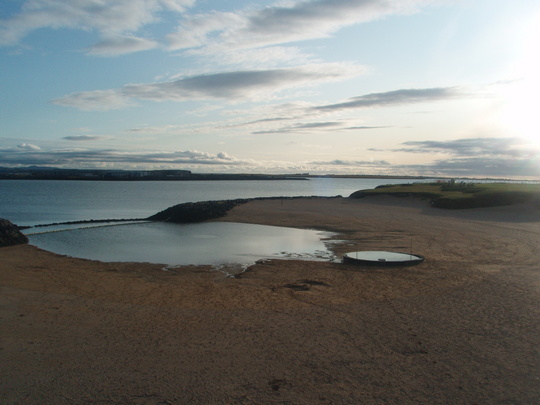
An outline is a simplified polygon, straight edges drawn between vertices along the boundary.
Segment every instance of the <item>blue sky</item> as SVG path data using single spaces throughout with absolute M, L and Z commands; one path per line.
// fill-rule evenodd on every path
M 535 105 L 539 86 L 540 5 L 537 1 L 409 0 L 226 1 L 192 0 L 4 0 L 0 5 L 0 166 L 36 165 L 72 168 L 133 169 L 179 168 L 196 172 L 381 174 L 523 178 L 540 179 L 540 137 Z

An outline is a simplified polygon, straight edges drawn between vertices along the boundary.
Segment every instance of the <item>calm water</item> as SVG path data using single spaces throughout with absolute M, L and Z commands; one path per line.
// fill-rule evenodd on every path
M 293 196 L 348 196 L 357 190 L 373 188 L 381 184 L 393 184 L 407 182 L 401 179 L 344 179 L 318 178 L 304 181 L 207 181 L 163 182 L 50 181 L 0 180 L 0 216 L 22 226 L 94 219 L 122 219 L 145 218 L 178 203 L 241 198 Z M 63 225 L 55 227 L 33 228 L 27 231 L 32 244 L 53 252 L 77 257 L 107 261 L 134 261 L 160 263 L 171 265 L 204 264 L 216 265 L 226 263 L 250 264 L 261 258 L 281 256 L 322 257 L 330 258 L 331 254 L 321 239 L 325 237 L 322 233 L 315 231 L 242 224 L 220 223 L 207 223 L 184 225 L 161 223 L 145 223 L 85 228 L 81 225 Z M 54 231 L 37 235 L 33 232 Z
M 402 179 L 346 179 L 316 178 L 308 180 L 282 181 L 182 181 L 135 182 L 79 181 L 0 180 L 0 218 L 5 218 L 21 226 L 93 219 L 109 219 L 144 218 L 178 203 L 241 198 L 285 196 L 330 196 L 341 195 L 346 197 L 356 190 L 372 188 L 382 184 L 394 184 L 408 182 Z
M 243 265 L 253 263 L 260 258 L 283 257 L 331 259 L 331 255 L 322 239 L 330 237 L 330 233 L 310 230 L 236 223 L 213 222 L 194 224 L 147 223 L 89 228 L 29 235 L 30 243 L 56 253 L 77 257 L 111 262 L 118 261 L 129 261 L 159 263 L 170 265 L 216 265 L 231 263 Z

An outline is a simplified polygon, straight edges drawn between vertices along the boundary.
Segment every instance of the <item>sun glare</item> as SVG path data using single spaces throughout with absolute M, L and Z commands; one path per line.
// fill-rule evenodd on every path
M 527 139 L 532 143 L 540 146 L 540 123 L 538 115 L 538 110 L 536 105 L 539 87 L 538 78 L 535 82 L 529 79 L 523 79 L 504 92 L 504 105 L 500 119 L 504 129 L 512 135 L 521 137 Z
M 526 139 L 536 146 L 540 147 L 540 120 L 538 116 L 537 100 L 540 93 L 540 56 L 537 50 L 537 40 L 540 36 L 540 12 L 538 12 L 521 32 L 519 43 L 521 50 L 521 56 L 512 67 L 512 73 L 516 79 L 513 83 L 506 85 L 501 94 L 504 100 L 504 105 L 500 117 L 501 123 L 506 131 L 512 135 L 521 137 Z

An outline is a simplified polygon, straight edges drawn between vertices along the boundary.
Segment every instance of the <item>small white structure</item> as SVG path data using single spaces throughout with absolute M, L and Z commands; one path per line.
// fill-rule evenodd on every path
M 416 254 L 408 253 L 385 251 L 357 251 L 346 253 L 343 257 L 343 263 L 352 264 L 359 264 L 377 266 L 406 266 L 418 264 L 424 261 L 424 257 Z

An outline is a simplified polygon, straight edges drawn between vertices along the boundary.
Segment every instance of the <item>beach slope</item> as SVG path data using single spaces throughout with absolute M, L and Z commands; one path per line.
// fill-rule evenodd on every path
M 539 366 L 540 328 L 540 211 L 532 206 L 522 205 L 464 210 L 444 210 L 430 207 L 426 200 L 384 196 L 361 199 L 316 199 L 256 200 L 236 207 L 220 220 L 332 230 L 345 242 L 335 245 L 336 254 L 358 250 L 411 250 L 426 257 L 424 264 L 405 268 L 368 268 L 329 262 L 270 260 L 260 262 L 238 277 L 230 278 L 205 266 L 163 270 L 163 265 L 143 263 L 104 263 L 59 256 L 27 244 L 0 248 L 0 363 L 2 367 L 0 394 L 3 403 L 108 404 L 267 404 L 271 403 L 320 404 L 506 403 L 525 404 L 540 402 Z

